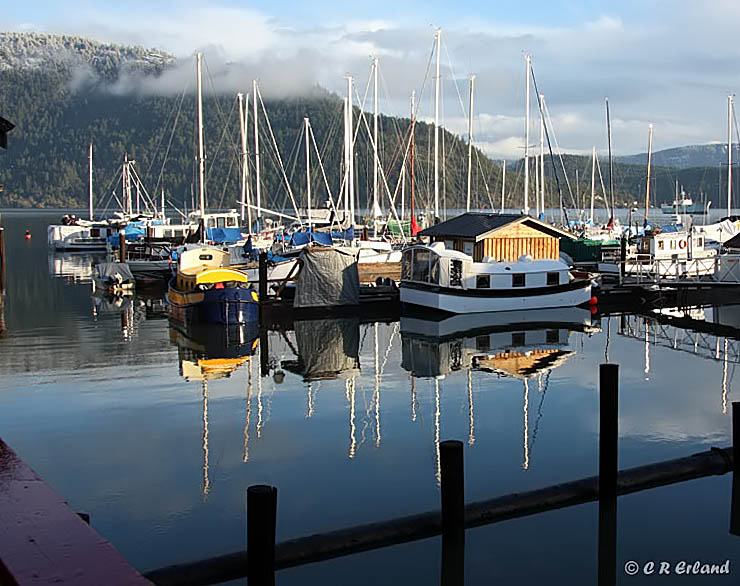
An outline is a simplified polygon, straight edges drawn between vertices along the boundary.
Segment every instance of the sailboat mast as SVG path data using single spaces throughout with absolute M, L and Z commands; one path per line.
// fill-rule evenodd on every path
M 438 28 L 435 33 L 436 53 L 435 97 L 434 132 L 434 222 L 436 223 L 440 217 L 439 212 L 439 119 L 439 105 L 440 83 L 440 57 L 441 29 Z
M 258 126 L 258 116 L 257 118 L 258 109 L 257 105 L 258 101 L 258 96 L 257 81 L 253 79 L 253 121 L 254 133 L 255 155 L 255 192 L 257 211 L 257 227 L 258 231 L 262 228 L 261 223 L 262 218 L 261 197 L 260 164 L 259 135 Z M 250 227 L 250 233 L 252 228 Z
M 541 212 L 544 218 L 545 202 L 545 178 L 544 167 L 544 136 L 545 132 L 544 111 L 544 94 L 539 94 L 540 124 L 540 182 L 540 206 Z
M 501 206 L 500 213 L 504 213 L 505 199 L 505 190 L 506 168 L 506 161 L 505 158 L 502 162 L 502 178 L 501 201 Z
M 645 204 L 644 225 L 647 226 L 648 224 L 648 215 L 650 196 L 651 170 L 652 145 L 653 131 L 653 124 L 649 124 L 649 129 L 648 159 L 647 168 L 647 176 L 646 193 Z
M 732 129 L 733 107 L 733 102 L 734 100 L 733 95 L 728 95 L 728 173 L 727 196 L 727 215 L 731 216 L 732 190 Z
M 204 181 L 205 173 L 204 152 L 203 129 L 203 115 L 202 92 L 202 53 L 196 52 L 197 68 L 197 110 L 199 162 L 199 201 L 201 218 L 205 212 L 205 190 Z
M 349 140 L 350 142 L 348 126 L 348 102 L 347 98 L 343 98 L 344 120 L 344 218 L 345 224 L 348 219 L 349 211 L 349 167 L 350 163 L 349 158 Z
M 529 215 L 529 156 L 530 104 L 530 83 L 531 57 L 528 53 L 525 58 L 526 65 L 525 70 L 526 84 L 525 101 L 525 134 L 524 157 L 525 178 L 524 179 L 524 214 Z
M 474 87 L 475 75 L 471 75 L 470 78 L 469 95 L 469 112 L 468 139 L 469 137 L 468 146 L 468 161 L 467 184 L 467 190 L 466 211 L 470 212 L 471 196 L 472 162 L 472 143 L 473 121 L 474 91 Z
M 93 219 L 93 145 L 91 140 L 89 147 L 89 218 L 91 222 Z
M 245 128 L 246 107 L 244 103 L 244 96 L 241 92 L 237 94 L 238 104 L 238 108 L 240 128 L 241 150 L 241 201 L 240 199 L 241 212 L 240 216 L 242 225 L 245 219 L 246 197 L 246 185 L 247 187 L 246 176 L 247 165 L 246 156 L 246 126 Z
M 596 159 L 596 153 L 595 146 L 592 146 L 592 163 L 591 186 L 591 194 L 590 217 L 590 221 L 593 225 L 594 219 L 594 211 L 595 189 L 595 181 Z
M 612 149 L 611 136 L 610 115 L 608 98 L 605 99 L 606 107 L 607 126 L 608 142 L 608 151 L 610 170 L 610 196 L 612 207 L 614 209 L 614 191 L 613 170 Z
M 310 170 L 310 157 L 309 134 L 310 128 L 309 117 L 304 117 L 305 133 L 306 164 L 306 180 L 307 202 L 308 226 L 310 232 L 312 228 L 311 187 Z
M 414 165 L 415 143 L 415 92 L 412 90 L 411 99 L 411 115 L 410 158 L 409 162 L 410 170 L 410 208 L 411 228 L 412 230 L 415 220 L 415 198 L 415 178 Z
M 376 56 L 373 59 L 373 84 L 374 100 L 373 123 L 373 142 L 374 140 L 373 150 L 374 154 L 373 159 L 373 197 L 372 212 L 374 231 L 374 235 L 377 236 L 377 210 L 379 209 L 378 192 L 378 60 Z
M 353 161 L 354 157 L 353 142 L 354 137 L 353 126 L 353 105 L 352 92 L 353 76 L 347 76 L 347 90 L 348 94 L 347 111 L 348 136 L 349 140 L 348 148 L 349 164 L 349 191 L 351 227 L 354 227 L 355 221 L 354 181 L 354 166 Z

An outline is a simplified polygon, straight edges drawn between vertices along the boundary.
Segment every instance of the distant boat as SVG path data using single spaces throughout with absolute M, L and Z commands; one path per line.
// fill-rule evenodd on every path
M 134 290 L 135 282 L 134 277 L 128 266 L 124 263 L 116 262 L 107 262 L 98 264 L 94 267 L 92 277 L 93 283 L 96 290 L 104 291 L 113 294 L 118 294 Z

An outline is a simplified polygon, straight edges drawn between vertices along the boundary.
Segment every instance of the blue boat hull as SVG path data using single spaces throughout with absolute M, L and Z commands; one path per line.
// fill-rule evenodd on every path
M 228 324 L 259 323 L 259 306 L 252 289 L 226 287 L 214 288 L 208 290 L 186 293 L 179 291 L 172 295 L 168 295 L 169 313 L 172 318 L 182 321 L 192 321 L 201 323 Z M 177 304 L 172 298 L 185 301 Z M 189 299 L 194 301 L 188 304 Z M 170 292 L 174 293 L 171 287 Z

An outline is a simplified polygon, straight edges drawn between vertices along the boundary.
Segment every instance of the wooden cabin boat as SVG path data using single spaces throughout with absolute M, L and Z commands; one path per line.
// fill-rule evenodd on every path
M 575 279 L 570 274 L 568 265 L 559 259 L 559 238 L 564 237 L 573 238 L 570 234 L 528 216 L 467 213 L 422 231 L 420 236 L 428 236 L 435 240 L 432 244 L 413 246 L 403 252 L 400 298 L 401 303 L 431 308 L 452 313 L 473 313 L 567 307 L 588 303 L 591 297 L 591 281 L 587 279 Z
M 229 266 L 229 252 L 216 248 L 204 246 L 183 251 L 179 256 L 176 276 L 170 281 L 167 296 L 171 317 L 183 321 L 189 320 L 210 323 L 234 324 L 256 322 L 259 318 L 258 296 L 249 283 L 246 273 Z

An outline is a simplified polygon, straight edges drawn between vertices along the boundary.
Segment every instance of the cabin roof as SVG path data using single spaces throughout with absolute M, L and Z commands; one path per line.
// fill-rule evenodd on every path
M 425 236 L 471 239 L 479 241 L 506 227 L 519 223 L 523 223 L 532 228 L 557 238 L 566 237 L 574 240 L 573 235 L 547 223 L 527 215 L 513 214 L 496 214 L 476 212 L 467 212 L 449 220 L 445 221 L 421 231 L 418 235 Z

